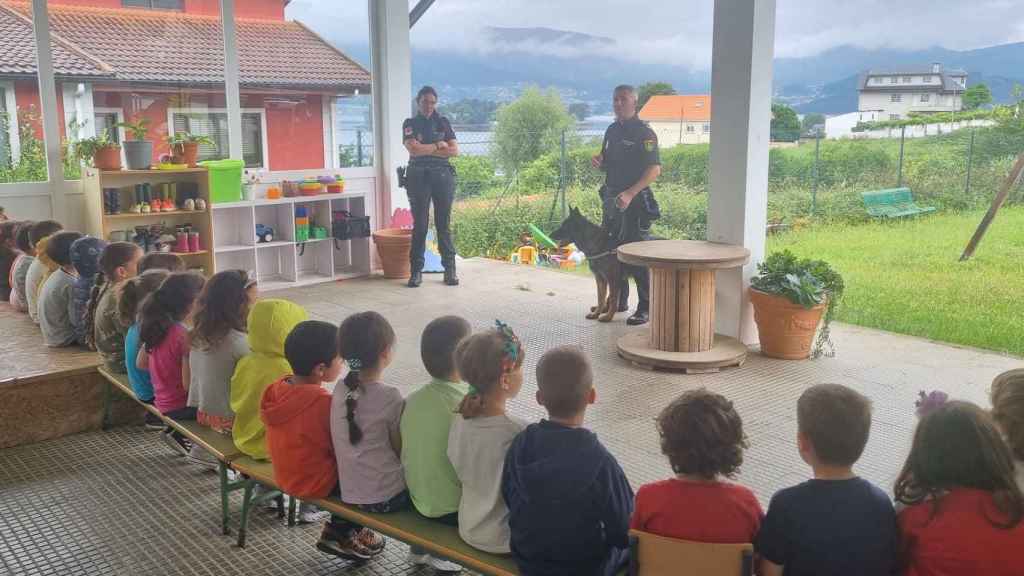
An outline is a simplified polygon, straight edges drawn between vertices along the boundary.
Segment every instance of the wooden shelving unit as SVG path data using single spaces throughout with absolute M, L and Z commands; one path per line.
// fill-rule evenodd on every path
M 93 168 L 85 168 L 83 172 L 83 189 L 85 196 L 87 230 L 90 234 L 110 241 L 112 232 L 121 230 L 134 232 L 134 227 L 164 222 L 169 226 L 180 224 L 189 224 L 200 233 L 201 250 L 193 252 L 174 253 L 184 258 L 189 268 L 200 269 L 208 276 L 215 271 L 214 253 L 211 249 L 215 244 L 211 212 L 208 173 L 205 168 L 174 170 L 141 170 L 99 171 Z M 129 212 L 134 196 L 133 187 L 138 184 L 149 183 L 154 185 L 172 182 L 187 182 L 196 184 L 199 197 L 206 200 L 208 208 L 204 211 L 193 211 L 177 210 L 169 212 L 134 213 Z M 119 188 L 121 213 L 116 214 L 104 214 L 103 190 L 107 188 Z

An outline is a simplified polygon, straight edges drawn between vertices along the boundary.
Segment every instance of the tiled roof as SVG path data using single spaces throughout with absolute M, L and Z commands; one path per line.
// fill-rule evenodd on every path
M 30 18 L 0 6 L 0 61 L 0 74 L 11 75 L 35 75 L 36 71 L 35 38 Z M 51 35 L 51 50 L 55 73 L 64 76 L 86 76 L 101 77 L 110 75 L 110 71 L 105 69 L 100 63 L 88 57 Z
M 222 30 L 219 17 L 156 11 L 128 10 L 61 5 L 50 5 L 51 34 L 65 44 L 73 45 L 110 69 L 116 80 L 135 82 L 210 84 L 224 82 Z M 369 89 L 370 76 L 367 71 L 298 22 L 237 19 L 240 83 L 244 86 L 268 86 L 288 88 Z M 29 4 L 8 2 L 7 6 L 23 14 L 30 14 Z M 0 37 L 0 53 L 15 48 L 6 37 Z
M 647 121 L 676 121 L 709 122 L 711 117 L 711 97 L 707 95 L 655 95 L 650 98 L 639 113 L 640 119 Z

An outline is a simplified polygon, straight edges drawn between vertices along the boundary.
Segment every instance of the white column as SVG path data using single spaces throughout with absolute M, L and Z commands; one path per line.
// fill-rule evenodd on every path
M 42 118 L 48 177 L 51 194 L 51 213 L 53 218 L 63 222 L 68 221 L 65 196 L 67 188 L 64 183 L 63 165 L 61 151 L 60 123 L 64 120 L 58 112 L 56 83 L 54 78 L 47 5 L 46 0 L 32 0 L 32 15 L 37 59 L 39 92 L 42 111 Z
M 397 186 L 396 168 L 407 163 L 408 154 L 403 145 L 401 127 L 404 120 L 410 116 L 412 96 L 411 79 L 411 61 L 409 27 L 409 0 L 369 0 L 373 113 L 373 125 L 375 145 L 375 161 L 377 172 L 377 210 L 375 226 L 382 227 L 388 225 L 391 213 L 397 207 L 409 207 L 405 192 Z
M 776 6 L 776 0 L 715 0 L 712 65 L 712 127 L 710 151 L 710 185 L 708 215 L 708 240 L 744 246 L 751 251 L 751 262 L 742 269 L 720 272 L 717 279 L 716 300 L 716 332 L 739 338 L 748 345 L 757 342 L 757 332 L 747 290 L 751 276 L 756 272 L 756 264 L 764 259 L 767 217 L 768 159 L 772 89 L 772 75 Z
M 229 153 L 230 158 L 238 160 L 243 159 L 241 109 L 239 82 L 239 65 L 236 21 L 235 20 L 235 0 L 220 0 L 224 47 L 225 94 L 228 119 Z M 269 166 L 264 166 L 264 170 L 269 170 Z

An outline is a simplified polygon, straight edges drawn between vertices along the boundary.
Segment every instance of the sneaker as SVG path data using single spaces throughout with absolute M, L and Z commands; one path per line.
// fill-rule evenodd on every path
M 218 459 L 209 452 L 202 448 L 194 444 L 193 444 L 186 457 L 188 461 L 194 464 L 215 470 L 218 468 L 219 463 Z
M 322 512 L 318 507 L 311 503 L 304 502 L 300 502 L 298 509 L 298 523 L 303 524 L 316 523 L 322 520 Z
M 422 549 L 410 547 L 410 552 L 407 557 L 407 561 L 412 564 L 418 566 L 430 566 L 439 572 L 452 573 L 458 573 L 462 571 L 462 566 L 452 562 L 424 553 L 419 553 Z
M 161 440 L 175 452 L 183 456 L 187 456 L 192 447 L 192 443 L 171 428 L 167 427 L 161 434 Z
M 144 422 L 145 428 L 149 430 L 162 431 L 167 427 L 163 420 L 154 414 L 148 411 L 146 411 Z
M 369 560 L 376 554 L 358 541 L 354 536 L 355 532 L 347 535 L 343 535 L 337 534 L 329 525 L 324 527 L 320 537 L 315 547 L 322 552 L 350 560 L 357 561 L 362 561 Z
M 385 547 L 386 541 L 382 536 L 367 528 L 363 528 L 356 533 L 356 539 L 365 546 L 376 553 L 381 552 Z

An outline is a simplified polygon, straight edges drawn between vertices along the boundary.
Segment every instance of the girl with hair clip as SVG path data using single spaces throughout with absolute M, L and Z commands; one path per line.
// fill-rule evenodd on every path
M 126 279 L 136 276 L 139 262 L 142 256 L 142 250 L 137 244 L 125 242 L 113 242 L 104 248 L 99 260 L 99 269 L 86 310 L 84 322 L 87 346 L 98 351 L 108 369 L 121 374 L 126 372 L 124 352 L 124 343 L 127 327 L 121 323 L 118 311 L 118 294 Z
M 495 328 L 472 335 L 461 343 L 455 354 L 459 374 L 472 388 L 460 405 L 449 434 L 448 456 L 462 484 L 462 493 L 459 508 L 459 534 L 468 544 L 483 551 L 499 554 L 510 554 L 509 512 L 501 493 L 501 483 L 506 453 L 515 436 L 527 426 L 527 422 L 506 415 L 507 402 L 518 395 L 523 383 L 523 363 L 525 352 L 519 339 L 510 327 L 497 320 Z
M 991 576 L 1020 575 L 1021 567 L 1018 551 L 1024 540 L 1024 496 L 1015 481 L 1013 458 L 996 425 L 985 411 L 970 402 L 951 401 L 929 407 L 922 415 L 915 432 L 910 452 L 895 485 L 895 499 L 906 506 L 897 516 L 902 550 L 902 574 L 909 576 L 972 574 Z
M 339 329 L 339 353 L 350 370 L 333 392 L 331 411 L 331 432 L 337 462 L 341 500 L 373 513 L 386 513 L 406 508 L 410 503 L 400 459 L 401 448 L 400 421 L 405 401 L 398 389 L 380 381 L 391 360 L 396 335 L 386 319 L 377 312 L 355 313 L 344 320 Z M 366 543 L 371 549 L 377 546 L 376 541 Z

